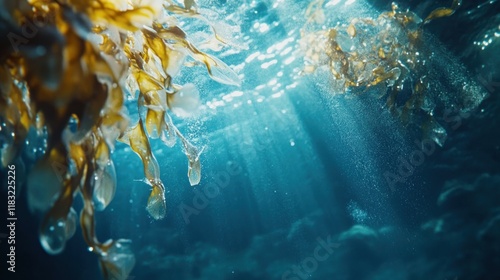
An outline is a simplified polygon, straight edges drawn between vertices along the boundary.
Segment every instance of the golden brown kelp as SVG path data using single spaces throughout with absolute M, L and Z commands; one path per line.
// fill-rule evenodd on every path
M 80 213 L 80 223 L 84 238 L 92 252 L 97 253 L 105 279 L 126 279 L 134 264 L 134 257 L 126 240 L 99 241 L 95 232 L 95 211 L 105 209 L 113 198 L 116 188 L 116 174 L 110 155 L 117 139 L 129 145 L 140 157 L 144 166 L 145 181 L 152 189 L 147 205 L 148 212 L 155 219 L 162 219 L 166 213 L 165 188 L 161 179 L 159 166 L 151 149 L 150 139 L 160 138 L 166 145 L 173 146 L 179 137 L 188 159 L 188 176 L 192 186 L 200 182 L 200 150 L 193 146 L 174 125 L 169 113 L 188 114 L 197 108 L 200 94 L 192 84 L 178 85 L 172 82 L 188 56 L 204 64 L 210 76 L 219 82 L 235 85 L 239 84 L 238 77 L 226 64 L 214 57 L 206 54 L 189 42 L 185 33 L 177 24 L 179 17 L 192 17 L 208 22 L 198 11 L 196 3 L 192 0 L 185 0 L 182 6 L 171 1 L 45 0 L 0 0 L 0 35 L 5 38 L 0 45 L 0 119 L 5 142 L 1 148 L 1 163 L 4 168 L 22 154 L 21 148 L 31 129 L 48 136 L 44 156 L 38 160 L 28 178 L 28 201 L 31 209 L 45 213 L 40 229 L 40 243 L 49 254 L 57 254 L 63 250 L 66 242 L 75 232 L 77 215 L 72 207 L 74 198 L 78 195 L 83 198 L 83 208 Z M 128 94 L 137 99 L 139 121 L 131 125 L 123 103 Z M 213 39 L 222 44 L 226 42 L 212 25 Z
M 377 18 L 353 16 L 347 23 L 338 22 L 334 27 L 325 27 L 325 13 L 322 0 L 315 0 L 309 6 L 306 12 L 307 21 L 301 32 L 301 48 L 305 53 L 305 73 L 313 73 L 320 68 L 328 72 L 332 78 L 330 89 L 337 93 L 363 93 L 376 88 L 373 92 L 382 92 L 381 96 L 386 97 L 386 107 L 405 124 L 416 124 L 424 129 L 425 136 L 433 139 L 441 146 L 445 129 L 436 121 L 434 110 L 439 102 L 458 110 L 468 111 L 476 105 L 485 95 L 477 94 L 478 88 L 472 81 L 465 83 L 448 73 L 438 73 L 435 68 L 440 60 L 449 60 L 441 50 L 436 49 L 434 42 L 429 42 L 430 37 L 424 33 L 424 26 L 433 20 L 452 15 L 461 5 L 461 0 L 454 0 L 449 8 L 436 8 L 424 20 L 411 11 L 401 10 L 393 2 L 391 11 L 381 13 Z M 447 90 L 455 91 L 455 87 L 459 88 L 454 97 L 449 94 L 445 97 L 446 86 L 451 87 Z M 415 117 L 424 114 L 426 117 Z M 419 115 L 418 111 L 424 111 Z

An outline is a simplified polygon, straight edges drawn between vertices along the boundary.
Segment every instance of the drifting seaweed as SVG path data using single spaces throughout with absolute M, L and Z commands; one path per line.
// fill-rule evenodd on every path
M 386 97 L 386 107 L 406 125 L 413 124 L 423 127 L 425 136 L 431 138 L 441 146 L 447 133 L 435 118 L 436 110 L 440 102 L 462 113 L 474 109 L 484 97 L 483 91 L 473 81 L 451 77 L 452 73 L 436 73 L 438 61 L 449 59 L 439 50 L 434 50 L 428 42 L 429 38 L 424 32 L 424 26 L 430 22 L 439 18 L 451 16 L 461 5 L 461 0 L 454 0 L 450 8 L 441 7 L 434 10 L 424 19 L 409 10 L 403 11 L 393 2 L 391 11 L 381 13 L 378 18 L 352 18 L 348 24 L 338 23 L 334 28 L 325 27 L 325 13 L 323 8 L 324 0 L 315 0 L 306 9 L 306 25 L 302 28 L 300 45 L 305 55 L 304 73 L 312 73 L 320 69 L 327 70 L 333 79 L 330 85 L 331 90 L 336 93 L 353 93 L 360 94 L 372 89 Z M 444 94 L 446 86 L 457 88 L 454 97 Z M 424 111 L 425 118 L 419 117 L 418 111 Z M 455 76 L 466 76 L 465 71 Z M 442 81 L 440 76 L 444 76 L 449 81 Z M 462 71 L 459 65 L 455 71 Z
M 177 85 L 173 81 L 187 57 L 203 63 L 214 80 L 227 84 L 238 85 L 240 81 L 235 73 L 220 60 L 203 52 L 188 41 L 184 32 L 176 23 L 175 17 L 194 17 L 206 22 L 193 0 L 185 0 L 183 7 L 171 1 L 150 0 L 146 1 L 70 0 L 7 0 L 0 2 L 0 34 L 10 41 L 0 44 L 0 79 L 1 165 L 5 167 L 21 157 L 23 144 L 32 130 L 38 136 L 45 135 L 46 141 L 42 148 L 44 154 L 33 167 L 28 179 L 28 201 L 31 209 L 45 213 L 40 228 L 40 242 L 47 253 L 56 254 L 64 250 L 66 241 L 75 233 L 77 216 L 72 206 L 74 198 L 79 195 L 83 198 L 84 206 L 80 213 L 80 223 L 84 238 L 91 251 L 97 254 L 105 279 L 126 279 L 135 262 L 128 240 L 98 241 L 95 231 L 95 211 L 104 210 L 113 198 L 116 190 L 115 168 L 110 156 L 117 139 L 127 144 L 140 156 L 144 166 L 145 181 L 152 189 L 146 208 L 153 218 L 160 219 L 166 215 L 165 188 L 161 179 L 159 166 L 151 150 L 150 139 L 160 138 L 167 146 L 173 146 L 179 137 L 188 159 L 188 175 L 191 185 L 199 184 L 201 174 L 199 157 L 201 152 L 186 139 L 174 125 L 169 114 L 189 115 L 199 107 L 199 93 L 193 84 Z M 131 126 L 124 105 L 127 94 L 136 98 L 139 111 L 139 121 Z M 227 42 L 217 32 L 217 28 L 212 25 L 213 37 L 222 44 Z

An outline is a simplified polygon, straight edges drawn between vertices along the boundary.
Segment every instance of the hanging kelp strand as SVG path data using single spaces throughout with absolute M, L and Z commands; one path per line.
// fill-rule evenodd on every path
M 0 2 L 0 34 L 9 40 L 0 43 L 0 155 L 2 168 L 24 157 L 23 144 L 30 133 L 44 138 L 43 145 L 34 150 L 43 152 L 37 157 L 30 151 L 30 158 L 37 160 L 29 174 L 27 195 L 30 209 L 44 214 L 39 233 L 40 244 L 50 255 L 62 252 L 68 239 L 72 237 L 76 228 L 77 215 L 73 205 L 76 197 L 84 199 L 79 219 L 83 236 L 91 251 L 97 254 L 105 279 L 126 279 L 135 262 L 128 240 L 110 240 L 100 243 L 95 232 L 95 211 L 104 211 L 121 187 L 117 185 L 116 172 L 111 156 L 117 140 L 127 144 L 142 160 L 146 185 L 152 188 L 146 208 L 153 219 L 162 219 L 167 213 L 165 187 L 160 177 L 160 167 L 151 148 L 151 139 L 159 139 L 169 147 L 173 147 L 179 137 L 189 162 L 188 175 L 191 186 L 198 184 L 201 177 L 200 155 L 202 150 L 195 147 L 183 136 L 170 117 L 171 112 L 182 118 L 193 114 L 199 109 L 200 93 L 193 83 L 173 84 L 187 59 L 201 62 L 214 80 L 231 85 L 240 85 L 239 78 L 228 65 L 191 43 L 179 25 L 183 18 L 190 17 L 209 25 L 210 37 L 221 45 L 230 42 L 218 33 L 218 25 L 211 26 L 193 0 L 187 0 L 180 4 L 170 1 L 148 0 L 144 1 L 76 0 L 8 0 Z M 136 100 L 139 116 L 128 116 L 125 100 Z

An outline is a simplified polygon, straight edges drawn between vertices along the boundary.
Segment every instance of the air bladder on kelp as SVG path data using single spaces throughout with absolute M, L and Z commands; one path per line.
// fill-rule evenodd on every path
M 114 197 L 116 190 L 116 175 L 114 166 L 113 161 L 109 160 L 107 164 L 103 167 L 99 167 L 94 173 L 93 180 L 93 186 L 94 192 L 93 199 L 96 210 L 101 211 L 105 209 Z
M 182 17 L 192 17 L 208 24 L 194 1 L 185 0 L 183 7 L 171 1 L 146 1 L 70 0 L 62 1 L 40 0 L 8 0 L 0 2 L 0 32 L 6 30 L 10 44 L 0 44 L 0 110 L 1 162 L 3 167 L 23 157 L 22 147 L 29 135 L 43 135 L 45 152 L 33 167 L 28 179 L 28 200 L 31 210 L 44 212 L 40 228 L 39 237 L 43 248 L 50 254 L 60 253 L 75 232 L 77 215 L 72 206 L 76 196 L 84 200 L 79 219 L 83 236 L 91 251 L 97 255 L 105 279 L 126 279 L 135 262 L 128 240 L 110 240 L 100 243 L 95 232 L 95 211 L 104 210 L 113 199 L 116 189 L 116 176 L 111 154 L 117 139 L 129 145 L 143 162 L 145 181 L 152 189 L 146 209 L 153 218 L 162 219 L 166 213 L 165 187 L 160 177 L 159 165 L 151 149 L 150 139 L 159 139 L 168 146 L 173 146 L 179 138 L 188 159 L 188 176 L 191 185 L 198 184 L 201 178 L 199 157 L 203 149 L 198 149 L 189 142 L 174 125 L 170 113 L 182 115 L 195 113 L 199 104 L 199 92 L 192 84 L 178 85 L 173 82 L 186 60 L 190 58 L 203 63 L 212 78 L 223 83 L 236 85 L 240 82 L 238 76 L 222 61 L 206 53 L 188 41 L 186 34 L 178 25 Z M 136 100 L 139 113 L 131 124 L 124 104 L 126 99 Z M 29 40 L 23 37 L 26 23 L 34 28 Z M 211 34 L 220 44 L 224 44 L 223 36 Z M 30 153 L 29 158 L 34 159 L 36 154 Z M 209 29 L 216 33 L 217 26 Z
M 70 239 L 74 234 L 76 230 L 77 216 L 76 211 L 71 207 L 66 217 L 62 217 L 57 219 L 50 218 L 43 226 L 40 230 L 40 242 L 47 253 L 52 254 L 57 254 L 63 251 L 65 247 L 66 241 Z

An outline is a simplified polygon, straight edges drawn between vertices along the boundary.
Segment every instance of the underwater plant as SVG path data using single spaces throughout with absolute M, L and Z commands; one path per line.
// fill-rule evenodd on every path
M 446 137 L 446 131 L 437 120 L 436 115 L 446 115 L 443 110 L 452 110 L 461 113 L 471 112 L 484 99 L 485 93 L 476 82 L 463 78 L 468 76 L 464 67 L 454 62 L 445 51 L 438 48 L 430 35 L 424 32 L 425 25 L 436 19 L 453 15 L 461 7 L 462 0 L 453 0 L 451 7 L 438 7 L 423 19 L 412 11 L 400 9 L 396 3 L 392 3 L 392 10 L 380 14 L 377 18 L 365 17 L 354 17 L 347 23 L 337 22 L 333 28 L 328 24 L 324 0 L 315 0 L 309 4 L 305 13 L 307 22 L 301 30 L 301 49 L 305 56 L 303 72 L 310 74 L 319 71 L 328 72 L 331 78 L 329 88 L 331 92 L 343 94 L 348 93 L 361 94 L 374 89 L 380 98 L 385 96 L 387 109 L 406 126 L 411 125 L 421 127 L 425 138 L 433 139 L 441 147 Z M 457 64 L 453 73 L 439 72 L 439 65 Z M 451 87 L 455 93 L 447 93 Z
M 181 18 L 191 17 L 205 22 L 213 32 L 209 45 L 216 49 L 230 42 L 203 15 L 194 0 L 184 0 L 182 4 L 173 1 L 145 0 L 122 1 L 112 0 L 0 0 L 0 32 L 3 39 L 0 48 L 0 82 L 1 164 L 3 168 L 14 162 L 25 152 L 31 153 L 36 162 L 29 174 L 27 196 L 30 209 L 44 214 L 39 233 L 40 242 L 47 253 L 56 254 L 63 251 L 67 240 L 73 236 L 77 225 L 77 214 L 72 205 L 78 195 L 84 200 L 79 220 L 83 236 L 91 251 L 98 255 L 104 279 L 126 279 L 136 262 L 127 239 L 99 241 L 95 233 L 95 212 L 104 210 L 113 198 L 116 190 L 116 176 L 111 154 L 117 140 L 127 144 L 140 156 L 144 166 L 145 182 L 152 188 L 147 204 L 147 210 L 154 219 L 162 219 L 166 214 L 165 188 L 160 177 L 159 165 L 151 149 L 150 139 L 160 139 L 171 148 L 179 138 L 188 159 L 188 177 L 191 185 L 199 184 L 201 174 L 199 157 L 202 151 L 189 142 L 174 125 L 170 114 L 189 114 L 196 110 L 199 102 L 199 92 L 193 84 L 178 85 L 173 82 L 180 70 L 189 59 L 206 66 L 209 75 L 215 80 L 225 84 L 236 85 L 240 83 L 238 76 L 222 61 L 204 52 L 189 41 L 186 33 L 179 25 Z M 139 121 L 132 124 L 124 100 L 136 100 Z M 31 134 L 44 141 L 34 152 L 26 147 Z

